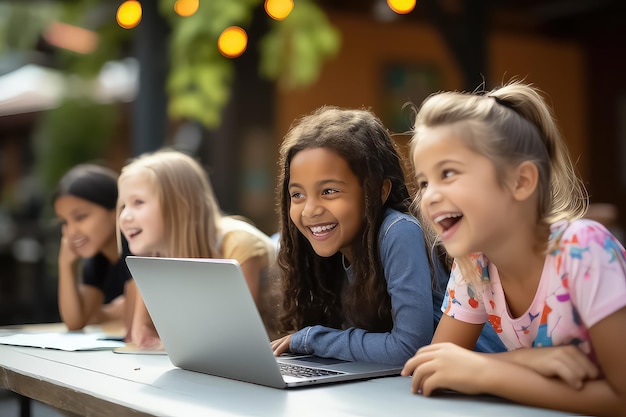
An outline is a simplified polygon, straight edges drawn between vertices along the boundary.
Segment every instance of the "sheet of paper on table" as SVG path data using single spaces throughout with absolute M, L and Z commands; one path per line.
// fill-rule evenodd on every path
M 2 336 L 0 332 L 0 344 L 17 346 L 32 347 L 70 351 L 96 350 L 109 349 L 126 346 L 123 341 L 111 340 L 110 336 L 105 333 L 97 333 L 49 332 L 44 333 L 20 333 Z

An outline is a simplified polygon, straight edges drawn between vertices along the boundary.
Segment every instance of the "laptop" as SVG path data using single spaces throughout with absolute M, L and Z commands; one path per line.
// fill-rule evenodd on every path
M 252 297 L 239 264 L 236 260 L 195 258 L 189 259 L 128 256 L 126 262 L 142 296 L 160 337 L 166 352 L 173 365 L 186 370 L 277 388 L 285 388 L 317 384 L 399 375 L 402 367 L 364 362 L 355 362 L 305 355 L 288 355 L 274 356 L 266 330 Z

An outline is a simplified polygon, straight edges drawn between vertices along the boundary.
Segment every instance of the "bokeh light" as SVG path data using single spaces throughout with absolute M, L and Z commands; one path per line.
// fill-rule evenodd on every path
M 264 6 L 267 14 L 272 18 L 276 20 L 283 20 L 290 14 L 294 7 L 294 0 L 265 0 Z
M 416 4 L 416 0 L 387 0 L 388 6 L 395 12 L 399 14 L 406 14 L 412 11 Z
M 186 17 L 190 16 L 196 13 L 199 7 L 199 0 L 176 0 L 174 5 L 174 9 L 177 14 L 181 16 Z
M 117 9 L 116 18 L 117 22 L 122 28 L 129 29 L 134 27 L 138 25 L 141 20 L 142 16 L 142 9 L 141 5 L 139 1 L 133 0 L 127 0 L 122 3 Z
M 224 30 L 218 38 L 218 49 L 225 57 L 232 58 L 238 57 L 246 50 L 248 37 L 244 29 L 237 26 L 231 26 Z

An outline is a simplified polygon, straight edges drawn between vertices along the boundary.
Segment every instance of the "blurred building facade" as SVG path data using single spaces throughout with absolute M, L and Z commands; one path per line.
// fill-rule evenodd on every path
M 477 2 L 469 0 L 421 0 L 409 15 L 391 14 L 384 0 L 319 0 L 332 24 L 342 33 L 341 52 L 324 66 L 318 79 L 311 87 L 286 91 L 258 76 L 258 49 L 254 37 L 268 28 L 261 11 L 249 29 L 251 44 L 245 54 L 234 60 L 236 74 L 231 98 L 224 111 L 221 127 L 210 132 L 193 123 L 168 123 L 162 113 L 165 106 L 162 79 L 156 78 L 153 92 L 139 69 L 137 99 L 130 103 L 122 102 L 114 137 L 106 156 L 108 164 L 117 170 L 140 149 L 147 150 L 161 144 L 175 144 L 190 149 L 201 158 L 212 179 L 219 200 L 226 211 L 247 215 L 269 234 L 276 232 L 275 195 L 277 147 L 294 120 L 322 105 L 370 108 L 383 119 L 403 147 L 407 143 L 412 113 L 401 106 L 408 102 L 418 105 L 428 94 L 440 90 L 474 90 L 483 82 L 488 89 L 516 77 L 534 83 L 548 94 L 577 167 L 589 188 L 592 202 L 613 204 L 618 210 L 617 226 L 625 228 L 626 193 L 626 78 L 626 31 L 622 23 L 626 17 L 626 3 L 620 0 L 510 0 Z M 32 137 L 37 121 L 47 108 L 3 112 L 0 105 L 0 324 L 56 320 L 56 271 L 53 266 L 58 235 L 50 224 L 42 224 L 42 212 L 49 202 L 41 199 L 44 194 L 31 179 L 34 156 Z M 151 49 L 158 48 L 148 30 L 158 30 L 164 36 L 162 24 L 150 27 L 146 22 L 143 35 L 143 59 L 164 59 Z M 153 143 L 145 143 L 146 137 L 155 139 Z

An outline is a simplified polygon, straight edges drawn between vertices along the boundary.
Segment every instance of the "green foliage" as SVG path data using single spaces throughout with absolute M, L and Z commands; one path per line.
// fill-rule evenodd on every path
M 104 63 L 120 57 L 119 51 L 130 39 L 130 32 L 121 28 L 115 23 L 115 4 L 98 0 L 82 0 L 77 2 L 21 1 L 4 1 L 0 3 L 0 51 L 7 53 L 14 53 L 34 50 L 40 38 L 52 22 L 58 21 L 75 25 L 93 30 L 98 34 L 98 45 L 95 51 L 85 55 L 61 49 L 55 50 L 53 65 L 62 70 L 65 74 L 77 75 L 83 79 L 90 79 L 98 73 Z M 103 158 L 117 121 L 117 111 L 112 105 L 100 105 L 84 97 L 84 92 L 79 90 L 82 83 L 76 83 L 67 89 L 67 94 L 77 97 L 66 100 L 57 108 L 44 112 L 39 122 L 35 136 L 35 170 L 44 186 L 49 187 L 53 186 L 65 171 L 77 163 Z
M 60 8 L 58 16 L 59 21 L 74 25 L 94 31 L 98 37 L 98 43 L 96 49 L 88 54 L 82 54 L 62 49 L 56 50 L 56 65 L 60 68 L 83 77 L 92 77 L 98 74 L 105 62 L 125 57 L 121 52 L 127 49 L 132 40 L 132 32 L 122 28 L 116 23 L 115 14 L 117 6 L 116 2 L 104 2 L 100 0 L 84 0 L 75 2 L 64 2 Z
M 175 119 L 189 119 L 196 120 L 211 128 L 219 126 L 222 110 L 229 98 L 233 79 L 233 62 L 221 55 L 217 47 L 217 40 L 223 30 L 234 25 L 244 27 L 248 25 L 252 16 L 252 10 L 259 5 L 260 0 L 214 0 L 203 2 L 197 12 L 189 17 L 181 17 L 175 14 L 173 7 L 175 0 L 161 0 L 159 4 L 161 13 L 167 18 L 171 28 L 169 49 L 170 55 L 170 72 L 167 83 L 168 103 L 168 114 Z
M 296 2 L 293 10 L 286 20 L 274 22 L 271 32 L 262 40 L 260 70 L 263 75 L 270 79 L 276 80 L 282 88 L 293 88 L 304 87 L 314 82 L 324 61 L 338 52 L 341 43 L 340 34 L 328 21 L 324 13 L 311 1 L 301 0 Z
M 223 109 L 229 98 L 234 75 L 233 60 L 221 55 L 217 48 L 217 38 L 226 27 L 236 25 L 246 29 L 250 24 L 254 10 L 262 5 L 262 0 L 219 0 L 201 1 L 198 11 L 190 17 L 180 17 L 174 11 L 175 0 L 158 0 L 159 11 L 170 25 L 171 33 L 168 48 L 170 59 L 170 71 L 166 87 L 168 96 L 168 112 L 171 119 L 195 119 L 211 129 L 219 126 Z M 51 21 L 58 20 L 90 29 L 98 34 L 98 46 L 94 52 L 84 55 L 59 49 L 55 51 L 56 66 L 65 71 L 85 77 L 94 77 L 106 61 L 123 58 L 135 31 L 120 28 L 115 21 L 115 12 L 120 3 L 101 0 L 82 0 L 74 2 L 30 2 L 6 1 L 0 2 L 0 51 L 9 49 L 34 49 L 39 35 Z M 297 88 L 306 86 L 315 81 L 324 62 L 338 52 L 340 45 L 340 34 L 328 21 L 323 11 L 311 0 L 297 0 L 291 14 L 283 21 L 271 21 L 270 29 L 261 41 L 259 72 L 262 76 L 275 81 L 283 88 Z
M 167 87 L 169 99 L 169 113 L 171 117 L 198 120 L 208 127 L 217 127 L 220 122 L 222 109 L 229 97 L 232 83 L 233 71 L 232 60 L 222 56 L 217 49 L 217 39 L 225 28 L 234 25 L 246 28 L 252 17 L 253 10 L 261 4 L 261 0 L 214 0 L 202 3 L 197 13 L 190 17 L 179 17 L 173 11 L 174 0 L 160 0 L 160 10 L 168 19 L 172 28 L 170 44 L 171 66 Z M 338 52 L 340 41 L 339 32 L 331 26 L 322 10 L 311 1 L 298 0 L 290 16 L 282 21 L 272 21 L 271 29 L 261 42 L 260 74 L 268 79 L 276 81 L 284 88 L 304 87 L 315 81 L 325 60 Z
M 24 51 L 32 49 L 37 42 L 39 36 L 49 21 L 54 18 L 57 12 L 57 7 L 47 2 L 33 6 L 34 2 L 0 1 L 0 54 L 18 50 Z
M 100 105 L 84 99 L 70 99 L 63 102 L 60 106 L 45 113 L 35 137 L 36 147 L 35 145 L 38 176 L 43 179 L 45 187 L 52 187 L 68 169 L 79 163 L 102 159 L 110 138 L 117 123 L 117 111 L 112 105 Z
M 55 50 L 55 61 L 53 65 L 68 72 L 75 73 L 84 76 L 92 76 L 98 73 L 104 63 L 111 60 L 121 58 L 120 53 L 131 39 L 132 33 L 118 26 L 115 19 L 116 4 L 112 2 L 104 2 L 100 0 L 86 0 L 67 2 L 3 0 L 0 4 L 0 54 L 4 55 L 18 52 L 22 53 L 35 50 L 40 38 L 45 32 L 51 22 L 58 21 L 93 30 L 98 36 L 98 46 L 91 54 L 82 54 L 62 49 Z

